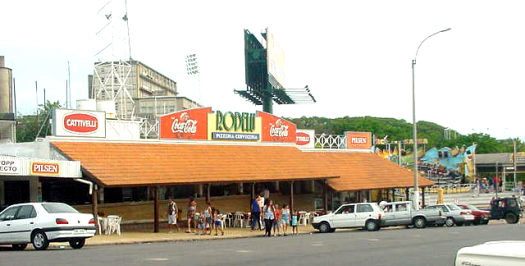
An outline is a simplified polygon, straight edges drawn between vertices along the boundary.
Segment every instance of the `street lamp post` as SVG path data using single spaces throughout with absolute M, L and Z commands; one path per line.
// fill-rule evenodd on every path
M 417 56 L 420 48 L 425 41 L 431 37 L 440 33 L 445 32 L 451 30 L 451 27 L 443 30 L 436 32 L 426 37 L 419 45 L 417 49 L 416 54 L 412 62 L 412 91 L 413 97 L 412 101 L 413 117 L 413 128 L 414 150 L 414 195 L 413 200 L 415 209 L 419 209 L 419 202 L 418 181 L 418 163 L 417 158 L 418 160 L 417 147 L 417 129 L 416 120 L 415 97 L 415 68 Z

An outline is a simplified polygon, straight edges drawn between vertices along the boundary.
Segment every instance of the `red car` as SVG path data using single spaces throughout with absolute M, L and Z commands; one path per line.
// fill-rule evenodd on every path
M 474 217 L 474 221 L 473 224 L 475 225 L 484 224 L 488 224 L 490 216 L 490 212 L 489 211 L 481 210 L 474 206 L 469 204 L 457 204 L 461 209 L 468 210 L 471 212 Z

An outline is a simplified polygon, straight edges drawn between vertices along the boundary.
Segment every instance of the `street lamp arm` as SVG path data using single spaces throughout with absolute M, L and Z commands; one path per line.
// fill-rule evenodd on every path
M 447 29 L 442 30 L 434 33 L 428 36 L 424 39 L 422 41 L 419 45 L 417 49 L 416 54 L 413 61 L 414 61 L 415 64 L 417 57 L 417 56 L 420 48 L 425 41 L 431 37 L 443 32 L 445 32 L 451 30 L 451 28 L 447 28 Z

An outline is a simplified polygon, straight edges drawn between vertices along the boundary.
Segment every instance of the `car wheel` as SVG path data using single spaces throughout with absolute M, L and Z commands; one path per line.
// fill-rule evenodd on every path
M 48 248 L 49 244 L 49 242 L 45 233 L 41 231 L 36 231 L 32 236 L 31 240 L 33 245 L 36 250 L 44 250 Z
M 479 224 L 485 225 L 489 223 L 489 220 L 484 220 L 486 221 L 483 221 Z
M 379 227 L 377 222 L 373 220 L 368 220 L 365 225 L 366 230 L 370 231 L 374 231 L 378 230 L 378 226 Z
M 455 222 L 453 218 L 452 217 L 448 217 L 445 222 L 445 224 L 447 227 L 451 227 L 455 225 Z
M 322 222 L 319 226 L 319 231 L 322 233 L 326 233 L 330 232 L 331 229 L 329 224 L 326 222 Z
M 13 250 L 15 250 L 19 251 L 24 250 L 27 246 L 27 244 L 13 244 L 12 247 Z
M 418 217 L 414 219 L 414 226 L 419 229 L 427 227 L 426 226 L 426 220 L 422 217 Z
M 69 241 L 70 246 L 74 249 L 79 249 L 83 247 L 85 243 L 85 239 L 83 238 L 77 238 L 79 239 L 74 239 Z
M 510 212 L 505 215 L 505 219 L 508 224 L 514 224 L 518 222 L 518 217 L 514 213 Z

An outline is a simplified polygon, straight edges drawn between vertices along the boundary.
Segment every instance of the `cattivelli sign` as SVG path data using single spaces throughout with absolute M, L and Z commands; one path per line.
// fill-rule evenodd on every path
M 106 138 L 106 129 L 105 112 L 91 111 L 85 111 L 61 109 L 55 109 L 53 113 L 53 124 L 52 131 L 54 136 L 64 136 L 69 137 L 73 136 L 78 137 L 89 137 Z
M 232 141 L 267 142 L 282 142 L 295 143 L 296 139 L 296 125 L 286 120 L 268 113 L 263 112 L 251 113 L 244 112 L 220 111 L 212 112 L 211 107 L 203 108 L 191 109 L 173 113 L 164 116 L 160 118 L 160 139 L 167 139 L 215 140 Z

